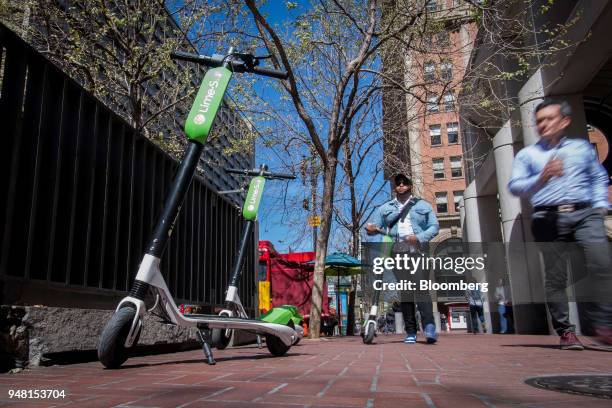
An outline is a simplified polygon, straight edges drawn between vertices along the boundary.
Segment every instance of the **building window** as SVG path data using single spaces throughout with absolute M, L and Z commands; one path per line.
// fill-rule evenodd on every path
M 437 213 L 447 213 L 448 211 L 448 202 L 447 193 L 445 192 L 437 192 L 436 194 L 435 192 Z
M 424 68 L 424 81 L 427 83 L 433 82 L 435 79 L 435 65 L 432 61 L 425 63 Z
M 437 11 L 438 7 L 437 2 L 436 0 L 428 0 L 426 4 L 427 11 L 432 12 L 433 12 Z
M 435 158 L 432 160 L 432 164 L 434 179 L 443 179 L 445 178 L 444 167 L 444 158 Z
M 457 144 L 459 143 L 458 124 L 457 122 L 447 123 L 447 131 L 448 143 L 451 144 Z
M 453 191 L 454 201 L 455 207 L 455 211 L 458 212 L 459 212 L 459 207 L 461 199 L 462 201 L 463 195 L 463 191 Z
M 429 128 L 430 132 L 431 144 L 433 146 L 440 145 L 442 144 L 441 139 L 441 126 L 439 125 L 431 125 Z
M 443 97 L 444 103 L 444 107 L 446 112 L 454 111 L 454 96 L 452 92 L 446 92 Z
M 439 111 L 438 100 L 438 96 L 434 94 L 431 93 L 427 95 L 427 112 L 432 113 L 440 112 Z
M 458 177 L 462 177 L 462 168 L 461 157 L 459 156 L 452 156 L 454 157 L 450 157 L 451 167 L 451 176 L 454 178 Z
M 437 36 L 437 45 L 440 47 L 448 47 L 450 43 L 450 36 L 448 31 L 442 31 L 438 33 L 437 32 L 436 38 Z
M 440 76 L 442 80 L 447 81 L 451 81 L 453 76 L 452 67 L 452 61 L 450 60 L 445 60 L 441 62 L 440 67 Z

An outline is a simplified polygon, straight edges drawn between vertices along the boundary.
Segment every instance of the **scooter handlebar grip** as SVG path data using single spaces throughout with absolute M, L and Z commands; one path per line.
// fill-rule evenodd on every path
M 288 77 L 288 72 L 284 71 L 266 68 L 260 67 L 253 67 L 252 72 L 259 75 L 266 76 L 279 79 L 287 79 Z
M 199 55 L 186 52 L 182 51 L 175 51 L 170 53 L 171 59 L 193 62 L 210 67 L 216 67 L 221 65 L 221 62 L 217 61 L 211 57 L 203 55 Z
M 264 173 L 265 178 L 266 177 L 280 179 L 288 179 L 292 180 L 297 178 L 296 177 L 295 175 L 279 173 L 271 173 L 268 172 Z

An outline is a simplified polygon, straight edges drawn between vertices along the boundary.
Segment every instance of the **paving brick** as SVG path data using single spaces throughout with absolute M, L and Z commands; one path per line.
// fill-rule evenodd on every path
M 429 408 L 460 407 L 562 407 L 610 407 L 611 401 L 533 388 L 523 381 L 532 376 L 559 374 L 612 374 L 612 354 L 589 350 L 580 352 L 562 351 L 557 348 L 558 339 L 552 336 L 477 336 L 453 333 L 441 335 L 439 342 L 433 346 L 424 344 L 404 345 L 400 335 L 379 336 L 373 345 L 364 345 L 359 337 L 334 338 L 322 340 L 303 340 L 299 346 L 292 348 L 286 357 L 274 358 L 265 349 L 249 346 L 215 352 L 218 365 L 209 366 L 204 363 L 201 351 L 195 351 L 131 358 L 120 370 L 106 370 L 97 362 L 64 366 L 40 367 L 15 374 L 0 374 L 0 406 L 37 407 L 126 407 L 269 407 L 425 407 Z M 65 389 L 68 395 L 64 400 L 17 400 L 8 398 L 8 389 Z

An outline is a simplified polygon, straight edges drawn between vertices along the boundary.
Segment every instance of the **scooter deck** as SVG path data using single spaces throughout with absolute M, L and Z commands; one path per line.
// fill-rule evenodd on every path
M 256 319 L 223 316 L 203 314 L 183 314 L 184 317 L 194 322 L 207 324 L 209 328 L 236 329 L 248 330 L 260 334 L 270 334 L 278 337 L 287 345 L 291 345 L 297 336 L 295 330 L 288 326 L 275 323 L 271 323 Z
M 262 323 L 262 320 L 247 318 L 232 317 L 207 314 L 183 314 L 183 316 L 187 318 L 198 319 L 217 321 L 224 321 L 245 322 L 245 323 L 252 322 L 257 322 Z

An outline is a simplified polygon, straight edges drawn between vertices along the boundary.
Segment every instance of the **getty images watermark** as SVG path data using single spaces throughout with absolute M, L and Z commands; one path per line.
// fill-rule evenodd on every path
M 462 275 L 467 272 L 484 270 L 486 255 L 475 257 L 435 257 L 417 253 L 411 254 L 405 253 L 392 256 L 380 256 L 372 258 L 372 272 L 376 275 L 382 275 L 385 270 L 393 270 L 398 277 L 404 274 L 413 276 L 419 271 L 434 269 L 438 271 L 452 271 L 457 274 Z M 381 279 L 375 279 L 372 284 L 375 290 L 427 291 L 432 290 L 449 290 L 458 291 L 473 290 L 488 291 L 488 282 L 468 282 L 461 280 L 454 282 L 435 282 L 429 279 L 402 279 L 397 282 L 385 282 Z

